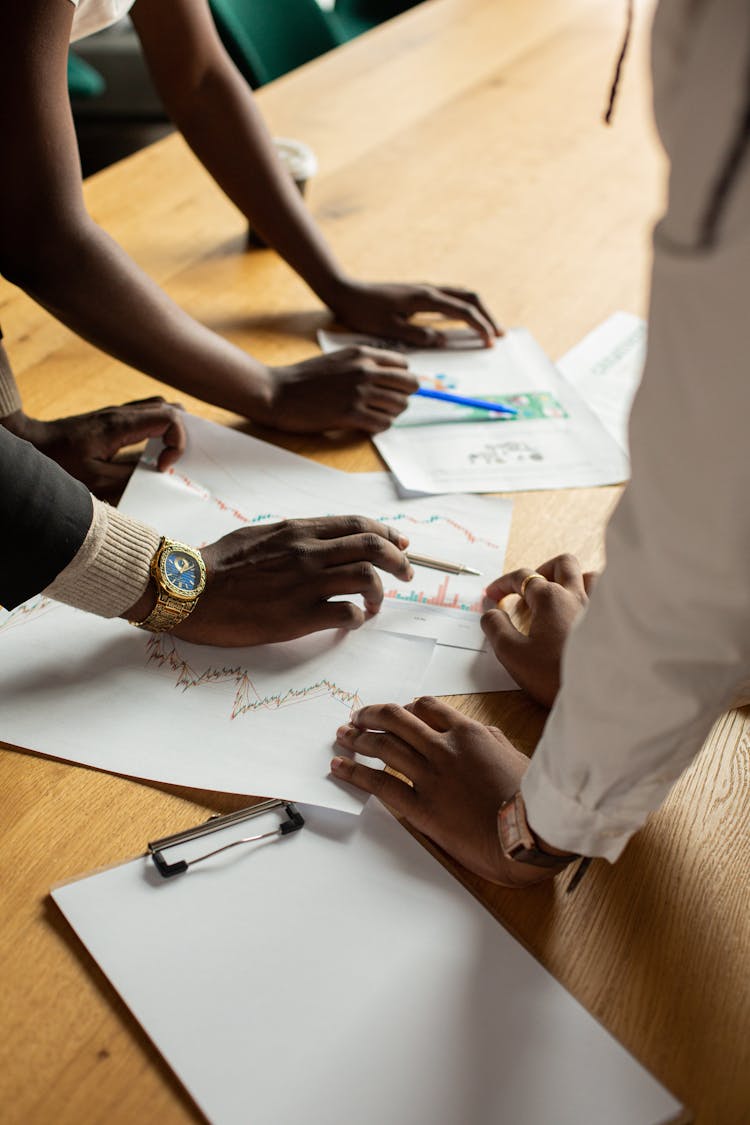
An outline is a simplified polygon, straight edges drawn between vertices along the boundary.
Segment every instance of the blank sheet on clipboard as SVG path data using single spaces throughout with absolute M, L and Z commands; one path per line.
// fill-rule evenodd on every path
M 609 1125 L 654 1125 L 674 1119 L 679 1104 L 376 802 L 371 801 L 359 819 L 306 807 L 307 827 L 285 840 L 248 849 L 238 847 L 169 882 L 161 882 L 145 857 L 57 889 L 53 895 L 59 907 L 209 1120 L 220 1125 L 297 1125 L 300 1120 L 330 1125 L 527 1125 L 605 1122 Z

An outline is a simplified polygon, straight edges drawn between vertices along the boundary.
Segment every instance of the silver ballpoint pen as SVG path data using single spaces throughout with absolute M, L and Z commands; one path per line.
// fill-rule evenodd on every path
M 418 554 L 407 550 L 405 553 L 407 557 L 412 564 L 438 570 L 457 575 L 464 574 L 475 576 L 481 576 L 481 572 L 463 564 L 458 564 L 436 559 Z

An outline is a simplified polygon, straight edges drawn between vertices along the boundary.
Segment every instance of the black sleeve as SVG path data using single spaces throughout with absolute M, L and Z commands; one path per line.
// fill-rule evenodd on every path
M 48 586 L 76 555 L 89 530 L 93 515 L 92 499 L 88 489 L 28 443 L 16 437 L 0 425 L 0 605 L 11 610 Z

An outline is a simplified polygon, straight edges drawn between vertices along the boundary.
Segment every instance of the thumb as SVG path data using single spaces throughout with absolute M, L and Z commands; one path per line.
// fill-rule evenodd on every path
M 163 472 L 177 461 L 184 451 L 186 446 L 185 428 L 178 410 L 168 404 L 155 402 L 122 407 L 117 409 L 110 421 L 108 429 L 107 454 L 111 459 L 119 450 L 148 438 L 161 437 L 165 447 L 161 452 L 158 459 L 158 468 Z
M 504 667 L 513 675 L 513 669 L 521 659 L 523 651 L 529 643 L 528 638 L 515 627 L 506 611 L 499 609 L 492 609 L 483 614 L 481 620 L 481 626 L 490 643 L 497 658 Z

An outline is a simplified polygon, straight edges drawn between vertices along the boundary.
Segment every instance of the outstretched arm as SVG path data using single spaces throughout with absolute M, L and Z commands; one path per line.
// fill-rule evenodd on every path
M 251 91 L 225 51 L 217 33 L 206 0 L 138 0 L 131 13 L 152 74 L 169 113 L 202 163 L 250 222 L 344 323 L 360 331 L 395 338 L 420 346 L 439 345 L 442 339 L 438 330 L 409 323 L 414 313 L 428 311 L 467 323 L 488 345 L 500 331 L 479 297 L 470 291 L 441 286 L 394 284 L 368 284 L 349 277 L 336 260 L 286 170 L 280 165 Z
M 245 414 L 266 403 L 271 390 L 267 369 L 183 313 L 92 220 L 84 207 L 80 167 L 67 90 L 66 65 L 73 6 L 33 0 L 21 7 L 11 6 L 6 15 L 0 45 L 0 103 L 3 107 L 3 175 L 0 184 L 0 270 L 78 333 L 122 361 L 200 398 L 209 392 L 215 402 Z
M 89 216 L 84 205 L 80 167 L 67 90 L 66 65 L 73 5 L 30 0 L 21 7 L 11 6 L 5 15 L 0 43 L 0 111 L 2 115 L 3 173 L 0 182 L 0 272 L 20 286 L 72 329 L 116 358 L 181 390 L 281 429 L 313 431 L 338 428 L 385 429 L 418 384 L 405 370 L 404 360 L 381 352 L 376 361 L 361 350 L 322 357 L 290 368 L 269 369 L 189 317 L 162 292 Z

